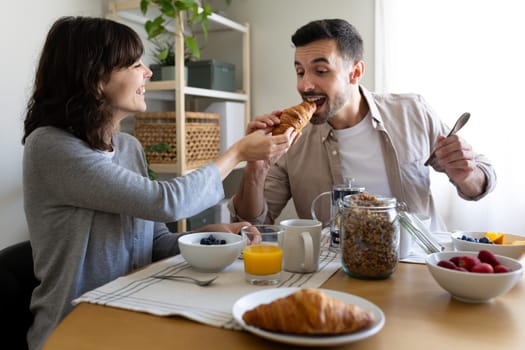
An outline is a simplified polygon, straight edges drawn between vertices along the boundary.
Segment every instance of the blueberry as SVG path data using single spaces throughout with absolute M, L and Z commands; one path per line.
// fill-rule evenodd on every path
M 223 245 L 227 243 L 225 239 L 217 239 L 214 235 L 210 234 L 208 237 L 204 238 L 201 239 L 200 242 L 201 245 Z
M 479 239 L 479 243 L 490 243 L 490 241 L 487 237 L 483 237 Z

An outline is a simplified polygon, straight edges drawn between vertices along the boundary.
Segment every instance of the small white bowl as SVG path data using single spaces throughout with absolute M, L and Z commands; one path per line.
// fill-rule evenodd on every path
M 231 233 L 219 232 L 202 232 L 200 233 L 195 233 L 182 236 L 179 240 L 179 245 L 181 254 L 187 262 L 197 269 L 208 272 L 217 272 L 222 270 L 233 263 L 240 255 L 244 244 L 240 235 Z M 224 239 L 227 244 L 207 245 L 200 244 L 201 239 L 209 236 L 212 235 L 219 240 Z
M 515 286 L 517 282 L 521 279 L 523 272 L 522 264 L 518 260 L 499 255 L 495 255 L 501 263 L 511 269 L 511 272 L 503 273 L 478 273 L 458 271 L 441 267 L 436 264 L 441 260 L 448 260 L 455 256 L 477 256 L 478 252 L 468 251 L 455 251 L 453 252 L 439 252 L 428 255 L 426 259 L 427 266 L 431 274 L 439 285 L 451 294 L 453 298 L 463 302 L 472 303 L 483 303 L 506 293 Z
M 525 245 L 492 244 L 472 242 L 460 239 L 464 234 L 473 238 L 481 238 L 485 236 L 485 232 L 478 232 L 458 231 L 451 234 L 451 239 L 454 250 L 461 251 L 473 251 L 488 250 L 497 255 L 501 255 L 520 260 L 525 253 Z M 510 242 L 520 240 L 525 240 L 524 236 L 509 234 L 505 234 L 505 241 Z

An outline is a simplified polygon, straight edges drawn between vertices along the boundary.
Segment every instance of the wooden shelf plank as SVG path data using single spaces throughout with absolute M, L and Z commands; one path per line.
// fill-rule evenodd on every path
M 248 95 L 241 92 L 232 92 L 206 89 L 188 86 L 184 87 L 184 95 L 207 97 L 227 100 L 242 101 L 248 101 Z M 166 81 L 158 81 L 148 82 L 146 85 L 146 91 L 147 97 L 162 100 L 174 100 L 174 92 L 176 89 L 176 80 L 168 80 Z M 170 94 L 150 94 L 147 92 L 167 92 Z
M 147 19 L 140 11 L 140 0 L 126 0 L 122 1 L 114 2 L 114 10 L 118 12 L 118 15 L 136 23 L 144 24 Z M 209 31 L 222 30 L 226 28 L 244 33 L 248 33 L 249 29 L 247 26 L 240 24 L 213 12 L 208 18 L 210 25 Z M 151 11 L 151 15 L 147 17 L 155 17 L 158 15 L 159 11 L 151 7 L 148 11 Z M 175 31 L 172 27 L 171 31 Z

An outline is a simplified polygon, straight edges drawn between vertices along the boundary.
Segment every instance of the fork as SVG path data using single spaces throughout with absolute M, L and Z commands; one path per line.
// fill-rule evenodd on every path
M 155 275 L 150 277 L 154 278 L 166 280 L 177 281 L 184 281 L 188 282 L 193 283 L 199 286 L 207 286 L 213 283 L 218 277 L 219 276 L 214 276 L 211 278 L 203 280 L 197 279 L 193 277 L 180 275 Z
M 447 137 L 451 136 L 455 134 L 466 124 L 470 117 L 470 113 L 466 112 L 465 111 L 458 119 L 449 133 L 446 137 Z M 427 166 L 433 162 L 435 157 L 435 150 L 434 150 L 424 164 L 426 166 Z

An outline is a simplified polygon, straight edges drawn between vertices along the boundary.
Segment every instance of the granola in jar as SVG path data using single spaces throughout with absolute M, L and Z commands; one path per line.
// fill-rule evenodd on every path
M 383 279 L 388 277 L 395 271 L 398 261 L 399 229 L 399 223 L 395 198 L 383 197 L 377 197 L 364 193 L 346 197 L 343 216 L 342 235 L 343 239 L 341 245 L 343 270 L 350 276 L 367 279 Z

